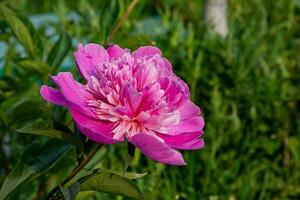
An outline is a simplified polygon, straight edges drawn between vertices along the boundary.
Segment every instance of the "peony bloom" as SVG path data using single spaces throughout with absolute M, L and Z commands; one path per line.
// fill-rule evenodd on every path
M 204 121 L 200 114 L 200 108 L 189 100 L 189 89 L 186 83 L 179 78 L 173 73 L 171 65 L 158 48 L 149 46 L 139 48 L 132 53 L 127 49 L 123 49 L 116 45 L 111 46 L 107 50 L 97 44 L 78 45 L 75 57 L 79 72 L 86 81 L 84 85 L 76 81 L 70 72 L 62 72 L 52 78 L 58 89 L 51 88 L 45 85 L 41 87 L 41 96 L 49 102 L 63 106 L 68 107 L 75 122 L 82 133 L 95 142 L 110 144 L 121 142 L 125 139 L 141 150 L 145 155 L 154 160 L 163 163 L 177 165 L 186 165 L 182 156 L 176 149 L 191 150 L 203 148 L 205 143 L 200 137 L 203 133 Z

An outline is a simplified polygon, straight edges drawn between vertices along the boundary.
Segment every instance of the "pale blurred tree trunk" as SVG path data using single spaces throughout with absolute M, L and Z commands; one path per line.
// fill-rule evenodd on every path
M 226 37 L 228 33 L 227 18 L 227 0 L 205 0 L 204 5 L 204 15 L 205 19 L 210 26 L 218 33 L 222 36 L 225 37 Z

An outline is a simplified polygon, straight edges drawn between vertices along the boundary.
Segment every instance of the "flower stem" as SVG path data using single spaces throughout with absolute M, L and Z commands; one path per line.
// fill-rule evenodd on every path
M 84 160 L 76 167 L 73 170 L 61 183 L 61 184 L 52 189 L 50 193 L 49 193 L 45 199 L 50 200 L 51 200 L 54 194 L 58 191 L 59 191 L 61 185 L 62 186 L 63 186 L 69 182 L 72 178 L 76 176 L 81 169 L 89 162 L 98 151 L 103 145 L 104 144 L 98 144 L 87 154 L 86 159 L 82 159 Z
M 105 41 L 105 45 L 106 45 L 111 41 L 122 25 L 127 17 L 128 17 L 131 12 L 138 1 L 139 0 L 133 0 L 128 7 L 126 11 L 119 21 L 118 23 L 112 32 L 109 36 L 107 40 Z

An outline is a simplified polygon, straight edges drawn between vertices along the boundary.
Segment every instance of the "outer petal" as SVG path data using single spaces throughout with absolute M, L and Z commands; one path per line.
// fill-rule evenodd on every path
M 107 52 L 101 45 L 91 43 L 84 46 L 81 44 L 79 45 L 77 50 L 74 54 L 78 69 L 82 76 L 87 80 L 89 76 L 94 74 L 94 70 L 95 66 L 100 64 L 108 60 L 109 60 L 109 56 Z
M 140 133 L 128 138 L 128 141 L 140 149 L 145 155 L 151 159 L 162 163 L 174 165 L 184 165 L 186 164 L 181 154 L 181 153 L 170 147 L 161 139 L 157 136 L 153 134 L 144 133 Z
M 172 72 L 172 66 L 170 62 L 165 58 L 163 58 L 165 65 L 166 69 L 170 72 Z
M 93 99 L 93 96 L 88 92 L 86 90 L 85 86 L 74 80 L 73 75 L 69 72 L 61 72 L 56 76 L 52 77 L 53 81 L 57 84 L 60 90 L 60 91 L 68 103 L 70 107 L 72 107 L 78 111 L 87 115 L 91 117 L 96 117 L 94 114 L 87 105 L 87 101 Z
M 180 115 L 180 119 L 183 120 L 193 117 L 199 116 L 201 113 L 201 112 L 200 108 L 191 101 L 189 100 L 187 100 L 179 109 Z
M 137 49 L 137 50 L 133 52 L 133 57 L 137 58 L 145 56 L 152 56 L 156 54 L 159 54 L 161 56 L 162 54 L 159 48 L 151 46 L 143 46 L 145 47 L 141 47 Z
M 205 124 L 203 117 L 199 116 L 197 117 L 195 117 L 184 120 L 179 122 L 179 124 L 173 126 L 169 126 L 168 129 L 167 135 L 176 135 L 184 133 L 196 132 L 202 130 Z
M 40 90 L 40 93 L 43 98 L 49 102 L 55 104 L 63 106 L 67 106 L 68 105 L 67 102 L 62 94 L 57 90 L 51 87 L 49 87 L 45 85 L 43 85 Z
M 177 149 L 192 150 L 199 149 L 204 147 L 204 143 L 203 139 L 198 138 L 203 134 L 203 131 L 197 131 L 199 132 L 189 133 L 184 133 L 179 135 L 173 136 L 171 136 L 163 134 L 158 134 L 159 137 L 163 139 L 166 143 L 167 144 L 172 147 Z
M 119 46 L 115 44 L 111 46 L 107 49 L 107 53 L 108 53 L 110 57 L 115 58 L 121 57 L 124 53 L 125 53 L 130 51 L 128 49 L 124 49 Z
M 74 109 L 71 108 L 71 112 L 72 116 L 76 123 L 76 124 L 81 132 L 89 138 L 94 141 L 100 143 L 107 144 L 111 144 L 119 142 L 119 141 L 112 139 L 113 135 L 111 134 L 110 133 L 113 127 L 114 123 L 97 120 L 90 118 L 83 114 L 78 112 Z

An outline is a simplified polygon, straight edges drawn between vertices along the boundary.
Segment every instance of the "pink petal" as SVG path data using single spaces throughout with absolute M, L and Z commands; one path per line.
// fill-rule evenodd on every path
M 87 105 L 86 101 L 93 99 L 93 96 L 88 92 L 86 90 L 85 86 L 75 80 L 74 81 L 73 75 L 69 72 L 61 72 L 56 76 L 52 76 L 53 81 L 56 83 L 59 88 L 61 93 L 64 97 L 70 106 L 77 109 L 77 111 L 79 111 L 91 117 L 96 117 L 94 114 Z
M 96 65 L 100 65 L 104 62 L 109 60 L 109 56 L 107 52 L 101 45 L 91 43 L 84 46 L 81 43 L 78 47 L 77 50 L 74 54 L 78 69 L 82 76 L 86 79 L 90 76 L 94 74 L 94 70 Z
M 186 165 L 182 156 L 181 153 L 170 147 L 161 139 L 157 136 L 153 134 L 145 133 L 140 133 L 128 138 L 128 141 L 134 145 L 142 151 L 146 156 L 155 161 L 156 161 L 167 164 L 174 165 Z
M 115 58 L 121 57 L 124 53 L 129 52 L 127 49 L 124 49 L 119 46 L 115 44 L 111 46 L 107 49 L 107 53 L 108 53 L 110 57 Z
M 161 56 L 162 54 L 159 48 L 151 46 L 146 46 L 138 48 L 136 51 L 134 51 L 132 55 L 133 55 L 133 57 L 137 58 L 145 56 L 152 56 L 156 54 L 159 54 Z
M 129 115 L 130 116 L 137 111 L 138 107 L 139 107 L 142 100 L 142 94 L 137 92 L 136 89 L 131 86 L 126 86 L 123 91 L 123 95 L 122 95 L 126 101 L 124 103 L 124 107 Z
M 163 139 L 166 143 L 168 145 L 171 147 L 178 149 L 191 150 L 199 149 L 204 147 L 204 143 L 203 139 L 199 138 L 202 134 L 203 136 L 203 131 L 197 131 L 199 132 L 187 133 L 183 133 L 179 135 L 173 136 L 171 136 L 163 134 L 158 134 L 159 137 Z
M 169 77 L 171 76 L 167 77 L 161 78 L 159 82 L 161 87 L 165 92 L 165 96 L 170 107 L 176 110 L 181 107 L 184 102 L 186 102 L 189 97 L 189 93 L 186 93 L 184 88 L 181 82 L 180 83 L 176 77 Z
M 49 102 L 55 104 L 63 106 L 67 106 L 68 105 L 63 95 L 57 90 L 53 88 L 49 87 L 45 85 L 43 85 L 40 90 L 40 93 L 43 98 Z
M 200 108 L 191 101 L 189 100 L 187 100 L 179 109 L 180 115 L 180 119 L 183 120 L 193 117 L 199 116 L 201 113 L 201 112 Z
M 169 126 L 168 129 L 167 135 L 177 135 L 183 133 L 195 132 L 200 131 L 202 130 L 205 124 L 203 117 L 199 116 L 197 117 L 195 117 L 184 120 L 179 122 L 179 124 L 173 126 Z
M 165 62 L 165 66 L 167 70 L 167 71 L 172 72 L 172 66 L 170 62 L 165 58 L 163 58 L 164 64 Z
M 145 87 L 142 91 L 142 100 L 139 109 L 139 111 L 146 111 L 150 109 L 151 109 L 152 105 L 156 105 L 160 103 L 162 98 L 164 94 L 164 91 L 160 89 L 160 87 L 159 83 L 153 83 Z
M 96 120 L 76 111 L 76 109 L 75 109 L 70 108 L 71 112 L 73 118 L 76 123 L 77 126 L 82 133 L 92 140 L 99 143 L 107 144 L 111 144 L 119 142 L 120 141 L 117 141 L 112 138 L 114 136 L 111 134 L 109 134 L 113 128 L 114 124 L 114 123 L 97 120 Z

